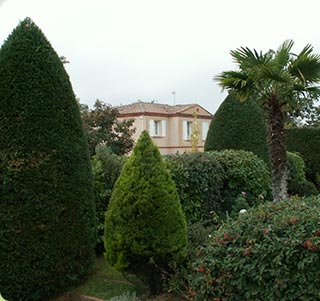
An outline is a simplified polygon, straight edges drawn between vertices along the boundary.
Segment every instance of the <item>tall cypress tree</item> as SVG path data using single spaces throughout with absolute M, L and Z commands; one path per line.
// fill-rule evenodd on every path
M 161 270 L 166 268 L 170 261 L 179 259 L 183 256 L 187 240 L 186 231 L 186 222 L 182 210 L 177 191 L 158 149 L 152 141 L 148 133 L 143 131 L 134 149 L 133 153 L 124 166 L 122 172 L 115 185 L 106 215 L 105 232 L 105 239 L 106 259 L 118 269 L 132 271 L 144 277 L 148 282 L 152 293 L 159 293 L 161 289 Z
M 0 236 L 0 292 L 7 300 L 43 300 L 66 289 L 76 283 L 88 270 L 94 258 L 94 234 L 95 222 L 91 170 L 87 143 L 82 128 L 78 106 L 67 74 L 58 56 L 42 32 L 28 17 L 16 27 L 0 49 Z
M 205 151 L 231 149 L 240 149 L 252 152 L 269 164 L 270 163 L 268 146 L 267 143 L 267 131 L 263 113 L 260 107 L 252 100 L 246 102 L 242 102 L 233 95 L 229 94 L 220 106 L 212 119 L 205 144 Z

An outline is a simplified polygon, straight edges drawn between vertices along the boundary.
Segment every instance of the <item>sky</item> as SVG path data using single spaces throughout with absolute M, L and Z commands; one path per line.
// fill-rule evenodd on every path
M 73 86 L 74 91 L 80 102 L 92 106 L 97 98 L 114 106 L 129 104 L 139 100 L 170 104 L 182 104 L 197 103 L 214 114 L 227 95 L 218 85 L 213 78 L 223 71 L 236 69 L 229 51 L 242 47 L 265 51 L 276 49 L 287 39 L 293 39 L 295 44 L 292 52 L 299 53 L 306 44 L 313 44 L 315 53 L 320 53 L 320 35 L 319 0 L 271 0 L 267 1 L 251 0 L 231 0 L 225 1 L 205 0 L 26 0 L 0 0 L 0 46 L 12 31 L 24 18 L 29 17 L 40 27 L 59 56 L 65 56 L 70 63 L 65 65 Z

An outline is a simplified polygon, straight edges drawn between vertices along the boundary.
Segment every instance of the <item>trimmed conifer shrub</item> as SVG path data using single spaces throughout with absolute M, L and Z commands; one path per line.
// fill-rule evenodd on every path
M 210 124 L 209 129 L 205 143 L 205 151 L 231 149 L 238 149 L 252 152 L 269 164 L 269 152 L 267 142 L 267 131 L 262 110 L 253 100 L 242 102 L 231 94 L 229 94 L 220 106 L 214 116 Z
M 158 149 L 152 141 L 148 133 L 143 131 L 130 157 L 125 164 L 114 188 L 106 215 L 105 230 L 105 239 L 106 259 L 119 270 L 126 271 L 132 271 L 141 276 L 148 282 L 152 293 L 157 293 L 161 291 L 161 270 L 165 269 L 172 260 L 177 261 L 184 256 L 187 238 L 186 222 L 182 210 L 177 191 Z
M 87 272 L 94 260 L 95 230 L 95 221 L 91 169 L 87 144 L 83 131 L 78 106 L 67 74 L 58 56 L 42 32 L 28 17 L 16 27 L 1 47 L 0 54 L 0 228 L 0 290 L 3 297 L 9 300 L 46 300 L 78 282 Z

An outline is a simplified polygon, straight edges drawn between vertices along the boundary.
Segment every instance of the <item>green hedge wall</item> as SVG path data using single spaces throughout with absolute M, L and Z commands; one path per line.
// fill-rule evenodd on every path
M 94 259 L 95 229 L 92 177 L 87 143 L 83 131 L 78 106 L 67 74 L 58 56 L 39 28 L 28 17 L 18 25 L 2 46 L 0 52 L 0 230 L 0 290 L 3 297 L 9 300 L 45 300 L 79 282 L 80 278 L 88 271 Z
M 176 185 L 187 220 L 189 224 L 199 221 L 205 221 L 213 217 L 212 211 L 219 215 L 224 215 L 226 211 L 231 212 L 236 204 L 239 196 L 245 195 L 246 206 L 250 206 L 255 205 L 257 200 L 267 197 L 270 193 L 270 188 L 271 182 L 269 170 L 265 162 L 256 155 L 251 152 L 240 150 L 224 150 L 211 152 L 169 155 L 165 157 L 168 168 Z
M 262 111 L 258 105 L 252 100 L 241 102 L 232 95 L 228 95 L 215 113 L 210 125 L 205 145 L 205 151 L 231 149 L 240 149 L 253 152 L 259 157 L 263 159 L 269 164 L 269 152 L 267 142 L 267 130 Z
M 320 187 L 320 128 L 309 128 L 292 128 L 286 130 L 286 138 L 287 150 L 291 152 L 295 152 L 299 153 L 302 157 L 305 163 L 306 167 L 306 176 L 308 180 L 313 182 L 319 189 Z

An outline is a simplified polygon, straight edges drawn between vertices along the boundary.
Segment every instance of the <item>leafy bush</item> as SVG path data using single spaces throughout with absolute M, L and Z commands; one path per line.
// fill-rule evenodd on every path
M 128 270 L 144 276 L 149 285 L 152 293 L 159 293 L 162 285 L 161 270 L 166 269 L 169 262 L 173 260 L 178 261 L 184 256 L 187 239 L 186 221 L 184 216 L 176 189 L 169 173 L 165 166 L 158 149 L 153 143 L 148 133 L 143 131 L 130 157 L 125 164 L 114 188 L 105 221 L 105 239 L 106 259 L 119 270 Z
M 312 182 L 316 185 L 319 190 L 320 186 L 320 151 L 319 153 L 320 145 L 320 128 L 292 128 L 286 130 L 286 140 L 287 150 L 291 152 L 295 152 L 300 154 L 304 161 L 306 166 L 306 176 L 307 180 Z
M 238 149 L 252 152 L 269 164 L 269 151 L 267 143 L 267 131 L 263 113 L 261 109 L 254 100 L 242 102 L 233 95 L 229 94 L 220 106 L 211 121 L 205 144 L 205 151 L 232 149 Z
M 295 153 L 287 152 L 288 158 L 288 193 L 292 195 L 296 195 L 297 194 L 301 196 L 306 196 L 315 195 L 319 193 L 317 189 L 313 183 L 306 180 L 305 171 L 305 165 L 302 157 Z
M 167 156 L 164 157 L 165 161 L 174 181 L 179 194 L 181 203 L 188 222 L 190 224 L 200 221 L 212 220 L 212 211 L 220 212 L 222 187 L 223 185 L 223 168 L 216 158 L 215 154 L 209 153 L 192 153 L 188 154 L 179 154 Z
M 240 195 L 245 194 L 247 204 L 251 206 L 255 205 L 258 198 L 260 199 L 268 197 L 270 193 L 270 187 L 271 183 L 270 174 L 266 163 L 251 152 L 240 150 L 227 150 L 219 152 L 214 152 L 218 160 L 224 169 L 224 184 L 222 188 L 222 198 L 223 202 L 221 206 L 222 210 L 230 213 Z
M 251 209 L 246 213 L 239 216 L 238 220 L 229 219 L 224 226 L 212 234 L 211 241 L 204 247 L 199 249 L 196 259 L 189 266 L 189 273 L 184 273 L 184 280 L 188 287 L 187 293 L 195 300 L 288 300 L 320 300 L 320 271 L 319 267 L 320 253 L 319 198 L 314 197 L 307 199 L 294 199 L 273 203 L 268 203 Z
M 103 145 L 100 145 L 96 147 L 95 155 L 92 159 L 92 166 L 94 177 L 94 196 L 96 208 L 96 221 L 98 236 L 97 235 L 96 253 L 101 255 L 104 251 L 104 230 L 105 216 L 111 196 L 113 189 L 114 185 L 120 174 L 126 159 L 126 157 L 117 155 L 112 153 L 110 149 Z
M 95 228 L 92 176 L 88 148 L 82 127 L 78 106 L 67 74 L 59 57 L 41 31 L 28 17 L 19 24 L 2 46 L 0 52 L 0 219 L 0 289 L 3 297 L 10 300 L 45 300 L 75 284 L 86 274 L 94 260 Z

